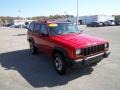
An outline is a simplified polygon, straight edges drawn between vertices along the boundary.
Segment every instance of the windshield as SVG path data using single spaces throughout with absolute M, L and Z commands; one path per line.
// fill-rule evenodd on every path
M 77 26 L 71 23 L 61 23 L 59 24 L 50 24 L 48 25 L 50 33 L 52 36 L 62 35 L 74 33 L 80 33 L 80 31 Z

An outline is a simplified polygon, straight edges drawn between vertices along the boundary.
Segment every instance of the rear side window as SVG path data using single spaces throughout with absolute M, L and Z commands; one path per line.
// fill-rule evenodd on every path
M 47 29 L 47 25 L 45 24 L 41 24 L 41 28 L 40 31 L 41 35 L 47 35 L 48 34 Z
M 35 30 L 34 29 L 34 23 L 30 23 L 28 30 L 31 31 Z

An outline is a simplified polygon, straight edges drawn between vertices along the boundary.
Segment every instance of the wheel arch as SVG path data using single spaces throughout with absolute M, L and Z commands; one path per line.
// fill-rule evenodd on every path
M 59 53 L 65 57 L 68 57 L 68 53 L 64 48 L 58 47 L 54 47 L 52 54 L 52 56 L 56 53 L 58 52 Z

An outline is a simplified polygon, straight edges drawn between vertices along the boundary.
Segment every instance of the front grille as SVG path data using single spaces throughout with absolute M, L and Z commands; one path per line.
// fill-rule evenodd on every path
M 99 45 L 98 45 L 85 48 L 82 48 L 82 53 L 81 54 L 85 56 L 97 53 L 105 50 L 105 45 L 103 44 Z

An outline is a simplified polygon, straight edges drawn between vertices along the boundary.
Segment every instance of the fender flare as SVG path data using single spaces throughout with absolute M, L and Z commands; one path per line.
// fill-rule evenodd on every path
M 58 47 L 54 47 L 53 50 L 53 55 L 55 52 L 59 52 L 63 55 L 65 56 L 63 57 L 68 57 L 68 53 L 64 48 Z

